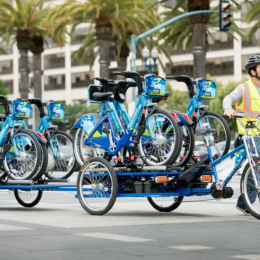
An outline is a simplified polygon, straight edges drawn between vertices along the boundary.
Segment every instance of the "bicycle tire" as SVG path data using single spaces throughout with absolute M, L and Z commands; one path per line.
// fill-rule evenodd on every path
M 182 139 L 181 151 L 179 157 L 180 161 L 175 163 L 175 164 L 179 166 L 183 166 L 187 164 L 190 160 L 193 154 L 195 146 L 195 139 L 194 130 L 192 126 L 190 125 L 184 125 L 180 127 L 180 131 L 181 130 L 183 136 Z M 186 128 L 187 134 L 184 133 L 184 129 L 182 128 Z M 183 148 L 186 153 L 185 154 L 183 153 L 182 155 L 182 150 Z
M 41 190 L 37 190 L 38 193 L 37 194 L 33 201 L 28 202 L 23 199 L 20 192 L 22 192 L 28 195 L 29 193 L 36 192 L 35 190 L 27 191 L 22 191 L 21 189 L 21 191 L 17 189 L 15 189 L 14 192 L 15 197 L 18 203 L 23 206 L 29 208 L 36 206 L 38 204 L 42 197 L 43 191 Z M 28 196 L 27 197 L 28 199 Z
M 18 177 L 14 175 L 15 173 L 10 170 L 7 164 L 7 157 L 5 157 L 4 163 L 4 167 L 7 172 L 8 172 L 8 176 L 12 179 L 17 180 L 25 180 L 30 179 L 34 176 L 36 172 L 39 167 L 40 161 L 40 152 L 41 150 L 40 145 L 33 133 L 26 129 L 20 129 L 17 133 L 16 132 L 12 138 L 23 133 L 29 136 L 34 142 L 37 156 L 36 157 L 35 165 L 34 166 L 30 173 L 25 177 L 21 176 Z M 8 141 L 11 142 L 11 141 L 12 140 Z
M 240 190 L 243 202 L 247 209 L 251 214 L 253 216 L 258 219 L 260 219 L 260 192 L 259 192 L 257 187 L 253 186 L 255 185 L 252 174 L 251 175 L 251 170 L 249 162 L 248 162 L 244 168 L 241 178 L 240 185 Z M 258 186 L 260 186 L 260 157 L 254 158 L 253 159 L 255 164 L 254 168 L 256 173 L 256 177 L 258 182 Z
M 214 117 L 218 120 L 219 120 L 222 125 L 223 125 L 225 133 L 226 138 L 225 142 L 225 146 L 222 152 L 222 153 L 219 154 L 219 158 L 226 154 L 227 154 L 228 150 L 229 152 L 231 136 L 229 127 L 227 123 L 224 118 L 220 117 L 222 116 L 214 112 L 208 111 L 207 111 L 198 119 L 201 120 L 208 116 L 214 118 Z M 197 121 L 196 128 L 198 127 L 198 123 Z M 217 140 L 221 142 L 221 139 Z M 208 152 L 205 149 L 206 153 Z M 215 144 L 218 142 L 214 142 Z M 218 150 L 217 148 L 216 150 Z
M 51 174 L 50 171 L 48 171 L 44 174 L 50 179 L 66 179 L 70 177 L 73 173 L 76 167 L 77 163 L 77 162 L 74 155 L 73 148 L 73 141 L 72 137 L 68 134 L 62 131 L 55 131 L 54 135 L 51 138 L 51 139 L 58 136 L 62 136 L 69 140 L 71 144 L 71 150 L 69 150 L 69 153 L 73 153 L 68 155 L 71 157 L 70 158 L 68 162 L 69 164 L 71 159 L 73 157 L 73 160 L 71 168 L 70 166 L 69 168 L 64 175 L 60 176 L 54 176 L 54 174 Z M 55 158 L 55 164 L 54 171 L 52 171 L 52 173 L 57 172 L 62 172 L 58 170 L 61 169 L 65 169 L 67 161 L 68 158 L 65 157 L 61 159 L 57 158 Z M 52 157 L 52 151 L 49 144 L 49 151 L 51 154 Z M 61 161 L 61 163 L 60 167 L 56 165 Z M 49 143 L 52 140 L 48 140 Z M 65 152 L 64 150 L 63 154 Z M 56 172 L 55 170 L 56 168 Z M 64 171 L 65 173 L 65 170 Z M 71 156 L 72 155 L 72 157 Z
M 117 197 L 118 187 L 118 182 L 116 174 L 113 168 L 109 162 L 103 158 L 99 157 L 93 157 L 87 161 L 87 163 L 82 166 L 79 172 L 77 180 L 77 193 L 80 204 L 85 211 L 92 215 L 102 215 L 108 212 L 113 206 L 115 202 Z M 94 206 L 99 204 L 97 202 L 93 207 L 91 203 L 95 203 L 94 199 L 98 200 L 103 198 L 108 199 L 107 204 L 98 208 Z M 101 176 L 102 183 L 99 183 L 98 175 L 102 175 L 102 171 L 106 172 L 105 173 L 105 177 Z M 84 186 L 89 188 L 84 195 Z M 93 171 L 97 165 L 98 172 Z M 91 174 L 87 175 L 88 171 L 92 171 Z M 87 200 L 89 196 L 92 200 L 88 201 Z M 92 184 L 91 178 L 95 181 Z M 111 183 L 111 186 L 108 185 Z M 92 188 L 92 195 L 91 193 Z
M 182 196 L 178 196 L 176 197 L 147 197 L 148 200 L 152 207 L 161 212 L 169 212 L 173 211 L 178 208 L 183 200 L 184 197 Z M 163 202 L 167 199 L 169 199 L 170 198 L 174 198 L 174 201 L 167 206 L 162 206 Z M 156 199 L 162 200 L 157 202 L 156 202 Z M 158 204 L 160 203 L 161 205 Z
M 171 154 L 166 156 L 169 157 L 162 163 L 148 161 L 147 157 L 149 157 L 145 153 L 142 146 L 142 138 L 141 138 L 138 146 L 139 152 L 143 161 L 147 164 L 151 166 L 168 165 L 170 165 L 174 163 L 178 157 L 180 153 L 182 145 L 181 146 L 182 141 L 182 137 L 181 134 L 180 129 L 176 121 L 172 115 L 168 110 L 161 109 L 157 109 L 148 117 L 150 117 L 157 114 L 161 114 L 165 116 L 166 116 L 173 127 L 175 136 L 174 137 L 175 145 L 174 143 L 174 148 L 171 153 Z
M 48 150 L 46 146 L 46 144 L 40 143 L 41 153 L 40 163 L 38 171 L 32 178 L 33 181 L 36 181 L 40 179 L 42 175 L 46 172 L 46 170 L 48 163 Z
M 98 156 L 93 154 L 91 149 L 98 149 L 94 147 L 90 147 L 90 152 L 89 154 L 90 156 L 86 156 L 83 151 L 83 146 L 85 146 L 84 142 L 85 141 L 80 139 L 86 139 L 84 138 L 83 138 L 82 134 L 86 134 L 86 132 L 81 128 L 77 128 L 73 140 L 73 149 L 76 160 L 80 165 L 81 166 L 85 164 L 89 158 L 90 158 Z M 100 120 L 104 119 L 103 118 L 102 116 L 96 113 L 88 113 L 88 115 L 93 115 L 99 119 Z M 102 155 L 101 157 L 103 157 Z M 89 157 L 87 158 L 85 157 Z

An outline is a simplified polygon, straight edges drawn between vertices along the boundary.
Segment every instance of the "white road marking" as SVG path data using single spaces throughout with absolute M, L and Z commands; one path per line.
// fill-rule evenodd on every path
M 260 258 L 260 254 L 255 254 L 257 255 L 245 255 L 231 256 L 233 258 L 245 259 L 252 260 L 259 260 Z
M 0 231 L 11 231 L 26 230 L 33 230 L 33 229 L 25 227 L 16 226 L 3 224 L 0 224 Z
M 154 239 L 150 239 L 137 237 L 128 236 L 112 234 L 104 233 L 84 233 L 80 234 L 81 233 L 75 235 L 86 236 L 96 238 L 106 239 L 119 241 L 126 242 L 143 242 L 154 241 Z
M 195 250 L 203 250 L 214 249 L 211 247 L 196 245 L 183 245 L 181 246 L 170 246 L 169 248 L 180 250 L 188 251 Z

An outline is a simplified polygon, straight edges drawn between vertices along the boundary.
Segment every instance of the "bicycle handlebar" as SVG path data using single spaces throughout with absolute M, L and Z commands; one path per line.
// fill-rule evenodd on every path
M 193 80 L 188 76 L 186 75 L 182 75 L 178 76 L 174 75 L 172 76 L 166 76 L 166 79 L 171 79 L 176 80 L 176 81 L 185 83 L 188 88 L 190 98 L 191 98 L 195 95 L 194 90 L 194 84 L 197 82 Z
M 43 117 L 45 115 L 44 110 L 44 105 L 40 99 L 36 98 L 31 98 L 33 99 L 28 99 L 28 100 L 31 104 L 35 104 L 38 108 L 40 113 L 40 117 Z
M 127 78 L 132 78 L 136 83 L 138 90 L 138 95 L 141 95 L 143 91 L 144 93 L 143 87 L 142 80 L 138 72 L 122 71 L 113 71 L 113 74 L 116 75 L 121 75 Z

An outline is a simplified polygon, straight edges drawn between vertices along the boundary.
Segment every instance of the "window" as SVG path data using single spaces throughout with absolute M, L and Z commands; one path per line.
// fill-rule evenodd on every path
M 47 69 L 64 68 L 65 66 L 65 54 L 63 53 L 59 53 L 61 54 L 57 54 L 45 55 L 44 60 L 44 68 Z
M 167 71 L 166 75 L 185 75 L 192 76 L 193 74 L 193 61 L 184 61 L 182 62 L 178 62 L 173 64 L 175 65 L 171 68 L 169 64 L 167 65 L 166 70 Z
M 223 57 L 225 58 L 221 58 L 209 59 L 207 60 L 206 71 L 206 73 L 208 73 L 211 75 L 226 75 L 233 74 L 234 72 L 234 62 L 233 57 Z
M 83 64 L 80 64 L 78 60 L 75 58 L 73 54 L 76 52 L 73 52 L 71 56 L 71 66 L 82 66 L 90 64 L 89 63 L 87 59 Z
M 11 60 L 8 60 L 4 61 L 0 61 L 0 74 L 13 74 L 13 61 Z
M 87 85 L 93 84 L 93 74 L 92 72 L 86 73 L 87 72 L 83 72 L 79 73 L 72 73 L 71 76 L 72 88 L 87 87 L 89 86 Z
M 212 34 L 212 37 L 208 35 L 207 37 L 208 45 L 208 51 L 211 51 L 225 49 L 233 48 L 233 41 L 232 37 L 227 34 L 228 33 L 222 32 L 216 32 Z
M 86 35 L 87 37 L 88 31 L 88 27 L 79 27 L 81 28 L 76 28 L 75 32 L 74 30 L 73 38 L 77 36 L 78 35 Z M 74 40 L 70 43 L 75 44 L 80 44 L 83 43 L 79 40 Z
M 65 89 L 65 75 L 55 75 L 51 76 L 45 76 L 44 79 L 44 86 L 45 90 L 54 90 Z
M 260 29 L 258 29 L 254 34 L 253 38 L 251 39 L 253 40 L 249 40 L 247 37 L 247 36 L 246 34 L 243 38 L 242 36 L 242 47 L 258 46 L 259 45 L 260 37 Z
M 47 38 L 46 40 L 45 38 L 44 49 L 47 49 L 59 47 L 59 45 L 50 38 Z

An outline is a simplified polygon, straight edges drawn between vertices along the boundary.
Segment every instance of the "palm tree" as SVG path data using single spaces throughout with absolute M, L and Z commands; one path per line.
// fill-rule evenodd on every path
M 28 50 L 30 49 L 31 39 L 31 30 L 37 30 L 41 21 L 43 18 L 43 11 L 39 8 L 46 0 L 15 0 L 15 6 L 7 0 L 0 0 L 0 37 L 6 42 L 12 41 L 17 43 L 17 46 L 20 53 L 20 65 L 19 67 L 21 80 L 20 84 L 21 98 L 28 98 L 29 84 L 29 80 L 28 73 L 29 75 L 28 58 Z
M 250 29 L 248 33 L 248 39 L 251 40 L 253 39 L 253 37 L 256 32 L 260 27 L 260 20 L 259 16 L 260 12 L 260 1 L 258 0 L 254 0 L 252 4 L 252 8 L 250 8 L 249 12 L 247 14 L 246 19 L 248 23 L 251 23 L 254 19 L 255 21 L 254 25 L 253 25 Z M 259 44 L 260 46 L 260 42 L 259 40 Z
M 206 77 L 206 63 L 207 41 L 207 37 L 212 35 L 209 29 L 214 27 L 212 26 L 217 26 L 218 22 L 218 14 L 199 14 L 180 19 L 170 26 L 166 27 L 165 30 L 161 33 L 160 38 L 164 40 L 164 46 L 171 45 L 169 46 L 174 47 L 178 44 L 182 44 L 186 40 L 186 48 L 188 48 L 192 45 L 194 64 L 193 62 L 193 78 Z M 177 0 L 175 6 L 173 7 L 165 5 L 166 10 L 163 14 L 165 21 L 169 20 L 173 17 L 180 15 L 184 13 L 202 10 L 210 10 L 210 0 L 189 0 L 187 1 Z M 231 29 L 241 35 L 241 32 L 237 26 L 233 22 Z M 231 1 L 238 7 L 239 7 L 236 1 Z M 232 33 L 228 32 L 227 33 L 233 37 Z M 216 11 L 218 10 L 218 7 L 215 7 Z
M 98 43 L 98 52 L 100 59 L 100 76 L 108 78 L 109 76 L 109 70 L 111 46 L 112 37 L 114 30 L 113 28 L 117 28 L 119 24 L 131 24 L 135 28 L 137 16 L 144 12 L 140 7 L 147 1 L 143 0 L 89 0 L 84 3 L 82 3 L 76 0 L 70 0 L 61 5 L 58 12 L 55 14 L 62 18 L 66 17 L 66 20 L 73 25 L 72 34 L 75 28 L 75 27 L 81 23 L 89 23 L 90 25 L 89 34 L 85 35 L 85 39 L 83 40 L 83 36 L 79 36 L 83 41 L 82 45 L 77 55 L 84 58 L 93 56 L 93 51 Z M 66 26 L 66 22 L 64 22 L 55 30 L 57 34 L 62 27 Z

